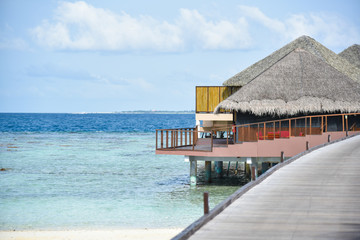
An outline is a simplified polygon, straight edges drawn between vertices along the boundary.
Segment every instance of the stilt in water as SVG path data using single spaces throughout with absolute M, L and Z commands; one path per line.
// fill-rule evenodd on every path
M 228 164 L 227 172 L 227 176 L 229 176 L 229 171 L 231 163 L 231 161 L 229 161 Z
M 215 166 L 216 176 L 220 178 L 223 176 L 223 161 L 215 161 Z
M 211 181 L 211 161 L 205 161 L 205 183 L 210 183 Z
M 196 186 L 197 182 L 197 161 L 195 160 L 190 160 L 190 186 Z

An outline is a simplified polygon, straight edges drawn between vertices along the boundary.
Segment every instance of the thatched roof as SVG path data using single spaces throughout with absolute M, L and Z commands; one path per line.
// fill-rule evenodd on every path
M 216 113 L 220 108 L 252 113 L 256 115 L 272 114 L 277 115 L 294 115 L 302 113 L 352 112 L 360 112 L 360 84 L 338 70 L 331 65 L 324 61 L 320 53 L 316 54 L 300 48 L 293 50 L 286 54 L 280 59 L 253 78 L 253 80 L 244 86 L 230 97 L 220 103 L 215 110 Z M 313 51 L 319 48 L 312 48 Z
M 360 45 L 356 44 L 354 44 L 340 53 L 338 55 L 342 57 L 348 61 L 350 63 L 354 65 L 360 69 Z
M 293 41 L 261 60 L 252 65 L 241 72 L 232 77 L 223 83 L 224 86 L 242 86 L 253 80 L 279 61 L 288 54 L 298 48 L 303 49 L 312 54 L 316 56 L 333 67 L 339 71 L 343 73 L 355 81 L 360 82 L 360 69 L 359 69 L 335 53 L 313 39 L 307 36 L 302 36 Z

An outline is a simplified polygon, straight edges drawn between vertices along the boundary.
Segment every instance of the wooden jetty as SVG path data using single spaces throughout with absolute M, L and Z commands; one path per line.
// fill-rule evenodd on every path
M 173 239 L 209 240 L 214 239 L 354 239 L 360 239 L 360 134 L 317 149 L 311 149 L 301 157 L 294 157 L 283 163 L 278 165 L 256 180 L 243 187 L 229 198 L 191 225 Z

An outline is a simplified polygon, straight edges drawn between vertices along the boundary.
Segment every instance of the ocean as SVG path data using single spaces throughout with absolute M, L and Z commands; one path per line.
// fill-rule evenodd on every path
M 214 179 L 212 184 L 204 184 L 200 173 L 198 187 L 189 187 L 189 163 L 184 161 L 184 156 L 155 155 L 155 129 L 170 128 L 193 127 L 195 123 L 194 114 L 42 114 L 20 113 L 0 113 L 0 230 L 68 230 L 91 229 L 140 228 L 184 228 L 203 215 L 203 192 L 208 190 L 210 197 L 210 208 L 212 208 L 237 190 L 243 182 L 236 179 Z

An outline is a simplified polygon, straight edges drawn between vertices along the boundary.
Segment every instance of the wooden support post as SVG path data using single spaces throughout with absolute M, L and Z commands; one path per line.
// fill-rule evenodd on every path
M 284 151 L 281 151 L 280 161 L 281 163 L 284 162 Z
M 312 135 L 312 117 L 310 117 L 310 130 L 309 135 Z
M 255 176 L 256 172 L 255 174 L 256 169 L 255 166 L 251 166 L 251 177 L 252 181 L 255 181 L 256 179 L 256 174 Z
M 310 142 L 306 141 L 306 150 L 309 150 L 309 143 Z
M 204 202 L 204 215 L 208 214 L 209 212 L 209 201 L 208 197 L 209 199 L 209 194 L 208 192 L 204 192 L 203 196 Z
M 205 161 L 205 183 L 210 183 L 211 181 L 211 161 Z

